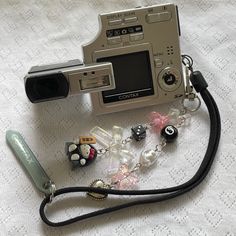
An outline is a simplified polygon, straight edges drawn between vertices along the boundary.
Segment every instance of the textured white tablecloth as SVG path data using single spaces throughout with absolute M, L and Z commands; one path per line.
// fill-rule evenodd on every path
M 96 117 L 92 114 L 89 96 L 76 96 L 63 100 L 33 105 L 26 99 L 23 78 L 29 68 L 34 65 L 58 62 L 82 57 L 80 45 L 93 39 L 98 29 L 97 14 L 142 5 L 161 3 L 165 1 L 119 0 L 106 1 L 102 0 L 79 1 L 73 0 L 48 1 L 44 0 L 0 0 L 0 151 L 0 235 L 114 235 L 176 235 L 201 236 L 205 235 L 236 236 L 236 161 L 235 157 L 236 147 L 235 123 L 236 119 L 236 94 L 234 90 L 236 85 L 236 0 L 209 1 L 205 0 L 173 0 L 179 7 L 182 34 L 181 43 L 182 51 L 192 56 L 195 62 L 195 69 L 201 70 L 209 83 L 209 88 L 218 103 L 222 118 L 222 138 L 215 162 L 209 175 L 200 186 L 180 198 L 163 203 L 136 207 L 57 229 L 51 228 L 42 223 L 38 211 L 42 196 L 36 190 L 5 142 L 5 133 L 7 129 L 14 129 L 21 132 L 42 165 L 58 187 L 88 185 L 93 179 L 104 176 L 103 160 L 99 160 L 88 168 L 71 171 L 68 161 L 64 154 L 64 142 L 87 133 L 92 126 L 98 125 L 109 130 L 115 124 L 127 128 L 127 135 L 131 125 L 146 121 L 146 114 L 152 110 L 167 111 L 168 106 L 158 106 Z M 186 181 L 195 173 L 203 157 L 209 132 L 207 110 L 204 105 L 193 118 L 189 128 L 181 129 L 177 144 L 171 146 L 164 157 L 160 158 L 156 167 L 141 175 L 140 188 L 150 188 L 176 185 Z M 116 200 L 111 201 L 95 202 L 80 195 L 73 195 L 69 201 L 63 200 L 61 205 L 56 204 L 58 211 L 51 210 L 50 219 L 60 220 L 114 203 Z M 144 147 L 133 149 L 139 153 Z

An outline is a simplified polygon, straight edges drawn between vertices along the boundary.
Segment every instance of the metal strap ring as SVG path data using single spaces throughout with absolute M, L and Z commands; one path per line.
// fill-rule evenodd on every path
M 182 105 L 185 110 L 190 112 L 194 112 L 198 110 L 199 109 L 201 105 L 201 101 L 199 97 L 198 98 L 197 94 L 193 100 L 193 102 L 196 98 L 198 103 L 197 105 L 194 109 L 193 107 L 192 109 L 186 106 L 185 107 L 184 101 L 188 98 L 184 98 L 182 101 Z

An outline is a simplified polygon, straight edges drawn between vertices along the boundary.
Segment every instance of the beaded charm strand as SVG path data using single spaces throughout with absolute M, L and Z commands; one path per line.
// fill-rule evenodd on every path
M 112 188 L 121 190 L 128 189 L 135 189 L 139 181 L 138 174 L 138 170 L 142 168 L 148 168 L 155 164 L 164 147 L 169 143 L 174 142 L 178 136 L 178 128 L 190 122 L 191 115 L 187 113 L 183 114 L 177 109 L 171 108 L 168 114 L 163 114 L 156 112 L 152 112 L 148 115 L 149 123 L 148 125 L 144 125 L 140 124 L 131 128 L 131 136 L 124 139 L 123 136 L 123 128 L 117 126 L 113 126 L 111 135 L 106 131 L 99 127 L 94 127 L 90 132 L 92 136 L 85 137 L 81 137 L 79 142 L 74 142 L 66 143 L 66 150 L 69 160 L 72 162 L 73 166 L 79 166 L 81 167 L 86 166 L 93 162 L 97 156 L 101 156 L 108 153 L 109 159 L 109 166 L 107 176 L 110 180 L 110 183 L 106 183 L 101 179 L 94 180 L 90 185 L 91 187 Z M 133 153 L 126 148 L 126 144 L 132 142 L 133 140 L 140 141 L 147 137 L 147 130 L 151 130 L 160 135 L 160 143 L 156 145 L 154 149 L 150 149 L 142 151 L 139 158 L 139 160 L 135 165 L 134 162 L 135 158 Z M 106 198 L 105 194 L 99 194 L 90 192 L 87 194 L 97 200 Z M 92 145 L 96 140 L 106 147 L 96 150 Z M 85 144 L 80 140 L 87 140 Z M 91 140 L 90 144 L 88 140 Z

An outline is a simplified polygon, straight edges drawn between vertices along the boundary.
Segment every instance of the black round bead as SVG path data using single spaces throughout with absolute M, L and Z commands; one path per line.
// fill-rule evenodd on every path
M 168 125 L 164 127 L 161 131 L 161 135 L 166 141 L 168 143 L 175 141 L 175 140 L 178 136 L 178 129 L 172 125 Z

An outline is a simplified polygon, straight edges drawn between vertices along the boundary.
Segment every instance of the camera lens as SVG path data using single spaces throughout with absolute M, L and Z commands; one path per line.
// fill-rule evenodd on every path
M 51 100 L 67 97 L 67 96 L 69 92 L 69 85 L 67 80 L 65 76 L 61 73 L 55 73 L 57 74 L 36 75 L 30 75 L 26 78 L 25 87 L 26 93 L 29 99 L 32 103 L 34 103 Z
M 176 82 L 176 78 L 175 75 L 174 75 L 170 73 L 166 73 L 163 77 L 164 82 L 168 85 L 172 85 Z

